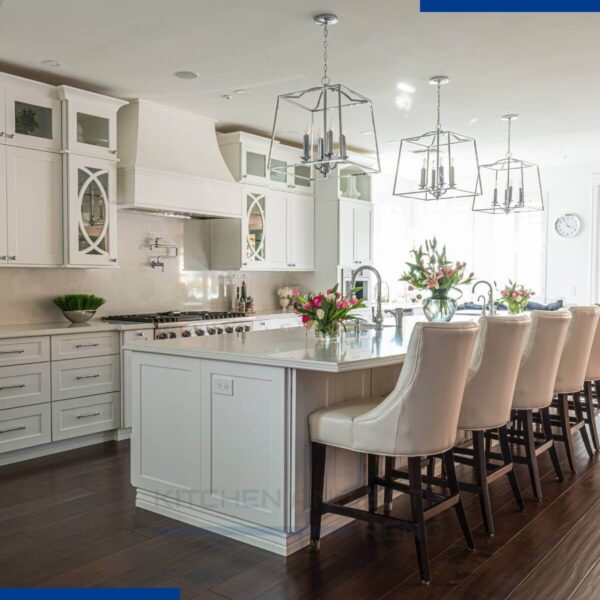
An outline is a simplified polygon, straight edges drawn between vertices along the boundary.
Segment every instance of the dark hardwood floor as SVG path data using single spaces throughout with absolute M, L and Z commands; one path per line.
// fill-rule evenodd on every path
M 496 536 L 485 536 L 476 496 L 466 495 L 467 513 L 478 549 L 474 554 L 467 551 L 452 510 L 429 523 L 429 543 L 433 581 L 430 586 L 421 586 L 412 536 L 396 530 L 369 529 L 365 523 L 354 523 L 323 539 L 319 556 L 305 549 L 287 559 L 135 508 L 133 490 L 129 484 L 128 443 L 111 443 L 0 468 L 0 587 L 137 587 L 180 587 L 182 600 L 274 598 L 388 599 L 395 598 L 430 598 L 593 599 L 600 595 L 600 459 L 589 460 L 580 439 L 576 443 L 577 476 L 569 473 L 564 453 L 560 450 L 566 481 L 557 483 L 547 454 L 540 458 L 544 496 L 542 502 L 534 502 L 525 466 L 519 466 L 519 479 L 526 502 L 526 512 L 518 512 L 505 477 L 491 487 Z M 403 497 L 395 501 L 394 512 L 403 513 L 408 508 Z

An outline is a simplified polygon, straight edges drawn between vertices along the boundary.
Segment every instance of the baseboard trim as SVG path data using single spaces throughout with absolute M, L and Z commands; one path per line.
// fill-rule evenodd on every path
M 288 556 L 309 545 L 310 537 L 310 532 L 308 527 L 298 532 L 291 533 L 263 526 L 196 506 L 189 503 L 149 491 L 138 488 L 136 494 L 136 507 L 141 508 L 173 519 L 274 553 L 283 556 Z M 325 515 L 322 520 L 322 538 L 350 522 L 350 518 L 337 515 Z M 352 505 L 360 507 L 367 502 L 362 499 Z

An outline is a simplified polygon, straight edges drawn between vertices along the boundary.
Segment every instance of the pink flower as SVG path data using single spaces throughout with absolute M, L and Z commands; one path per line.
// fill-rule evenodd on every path
M 332 293 L 332 289 L 330 288 L 328 288 L 326 292 L 328 295 Z
M 336 292 L 336 298 L 338 298 L 338 300 L 341 296 L 342 295 L 338 292 L 337 294 Z
M 517 292 L 513 292 L 512 294 L 512 298 L 517 298 Z
M 305 310 L 310 310 L 311 308 L 311 304 L 309 303 L 305 303 L 307 304 L 303 304 L 302 307 Z
M 438 286 L 438 282 L 434 279 L 429 279 L 427 283 L 428 288 L 431 289 L 436 289 L 440 286 Z
M 343 308 L 343 303 L 342 301 L 338 301 L 336 304 L 336 308 L 339 309 Z
M 351 300 L 350 298 L 350 303 L 351 305 L 355 305 L 359 302 L 356 296 L 352 296 Z
M 323 296 L 324 295 L 320 294 L 312 298 L 312 304 L 315 308 L 319 308 L 321 306 L 323 298 Z
M 437 279 L 441 278 L 443 273 L 441 272 L 443 271 L 437 271 L 435 275 Z
M 311 316 L 307 315 L 302 315 L 301 320 L 301 321 L 303 324 L 307 324 L 308 322 L 312 321 L 312 320 Z
M 297 289 L 292 289 L 292 298 L 297 297 L 299 294 L 299 290 Z
M 411 285 L 408 286 L 408 291 L 413 291 L 415 288 Z

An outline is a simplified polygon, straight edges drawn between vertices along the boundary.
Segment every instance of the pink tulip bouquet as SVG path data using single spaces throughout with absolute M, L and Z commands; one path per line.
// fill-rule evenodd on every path
M 508 283 L 500 292 L 501 297 L 499 303 L 505 304 L 511 314 L 518 314 L 524 311 L 530 299 L 535 293 L 533 290 L 526 288 L 522 285 L 509 280 Z
M 316 332 L 324 336 L 333 337 L 337 335 L 339 324 L 345 329 L 345 321 L 353 316 L 351 312 L 364 307 L 364 302 L 357 299 L 355 295 L 356 289 L 351 290 L 347 297 L 343 297 L 338 291 L 338 283 L 324 293 L 313 294 L 309 293 L 304 297 L 297 294 L 294 299 L 296 308 L 295 312 L 300 315 L 304 327 L 308 329 L 314 328 Z

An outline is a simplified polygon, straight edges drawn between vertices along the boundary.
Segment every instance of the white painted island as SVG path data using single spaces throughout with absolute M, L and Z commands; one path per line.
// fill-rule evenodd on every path
M 317 344 L 313 333 L 300 328 L 211 337 L 135 343 L 127 345 L 133 416 L 131 479 L 137 491 L 135 505 L 286 556 L 308 544 L 308 526 L 310 482 L 310 448 L 307 417 L 313 410 L 350 398 L 362 398 L 385 395 L 395 387 L 416 318 L 407 318 L 401 332 L 392 327 L 344 335 L 336 344 L 324 347 Z M 358 454 L 337 450 L 328 454 L 326 496 L 336 496 L 364 484 L 364 462 Z M 328 514 L 323 521 L 324 534 L 346 523 L 347 519 Z

